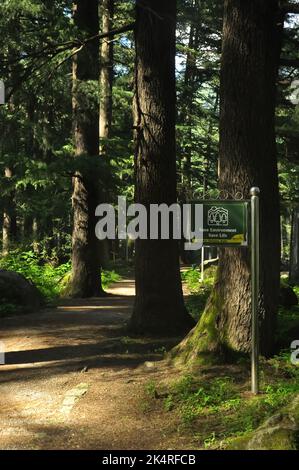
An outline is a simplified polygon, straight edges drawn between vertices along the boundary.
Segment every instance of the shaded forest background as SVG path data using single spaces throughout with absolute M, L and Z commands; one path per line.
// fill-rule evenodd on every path
M 128 353 L 144 363 L 145 350 L 164 360 L 160 383 L 147 382 L 142 398 L 143 413 L 159 412 L 165 425 L 171 412 L 178 412 L 180 426 L 187 426 L 195 448 L 228 448 L 233 437 L 235 448 L 298 448 L 298 367 L 289 359 L 293 341 L 299 338 L 299 54 L 299 3 L 280 0 L 121 0 L 2 0 L 0 7 L 0 78 L 5 83 L 6 103 L 0 110 L 0 318 L 11 315 L 17 331 L 24 314 L 48 305 L 50 318 L 61 314 L 56 305 L 67 306 L 58 328 L 64 333 L 57 340 L 61 351 L 73 338 L 63 321 L 74 307 L 69 326 L 83 313 L 79 330 L 91 313 L 101 324 L 103 310 L 82 311 L 82 298 L 97 308 L 107 307 L 106 322 L 112 309 L 118 309 L 117 297 L 106 297 L 108 285 L 123 278 L 136 286 L 133 307 L 125 295 L 121 299 L 132 315 L 128 321 L 121 320 L 113 334 L 125 335 L 111 339 L 111 353 L 119 353 L 122 366 L 128 363 Z M 95 235 L 97 205 L 104 202 L 116 205 L 118 196 L 146 205 L 218 198 L 247 199 L 252 185 L 261 188 L 260 279 L 259 311 L 261 366 L 260 382 L 262 394 L 249 397 L 251 334 L 251 277 L 249 248 L 206 248 L 202 251 L 187 251 L 175 240 L 133 240 L 120 238 L 100 242 Z M 280 425 L 258 434 L 258 443 L 252 433 L 278 409 Z M 103 385 L 98 374 L 106 348 L 98 349 L 94 374 L 95 386 Z M 183 376 L 169 383 L 170 366 L 181 366 Z M 94 333 L 87 321 L 86 332 L 93 341 Z M 36 361 L 35 333 L 32 349 L 32 362 Z M 39 318 L 42 331 L 44 318 L 42 310 L 33 319 Z M 138 388 L 131 379 L 132 385 L 132 396 Z M 143 386 L 149 374 L 144 370 Z M 50 346 L 44 356 L 49 359 Z
M 153 322 L 137 312 L 147 310 L 147 299 L 143 294 L 150 282 L 145 277 L 147 259 L 157 258 L 148 274 L 153 278 L 163 249 L 146 244 L 138 251 L 131 240 L 97 244 L 91 227 L 95 225 L 94 209 L 99 202 L 117 202 L 117 195 L 125 195 L 129 201 L 147 199 L 138 166 L 150 144 L 138 154 L 138 126 L 132 110 L 137 91 L 146 89 L 146 80 L 138 79 L 138 71 L 147 63 L 146 52 L 153 71 L 158 70 L 159 56 L 170 50 L 175 64 L 176 102 L 170 95 L 161 106 L 161 113 L 173 106 L 168 122 L 175 117 L 176 141 L 176 176 L 177 192 L 166 196 L 181 202 L 216 196 L 219 187 L 228 189 L 229 178 L 220 177 L 228 173 L 233 176 L 237 159 L 231 165 L 227 156 L 229 146 L 220 143 L 220 162 L 219 157 L 219 122 L 223 132 L 241 133 L 265 111 L 271 118 L 271 109 L 267 109 L 267 99 L 249 103 L 252 109 L 252 117 L 248 113 L 248 103 L 240 101 L 241 111 L 248 121 L 238 131 L 230 115 L 221 119 L 221 100 L 229 94 L 229 66 L 232 71 L 232 90 L 248 86 L 250 79 L 236 63 L 224 53 L 227 42 L 223 43 L 223 17 L 228 23 L 233 20 L 229 9 L 238 8 L 240 21 L 256 22 L 250 8 L 242 10 L 240 2 L 209 2 L 202 0 L 177 1 L 176 25 L 166 33 L 158 26 L 152 39 L 148 30 L 148 45 L 142 35 L 142 26 L 148 27 L 147 14 L 153 18 L 176 17 L 175 8 L 165 4 L 151 8 L 148 2 L 137 2 L 137 19 L 134 1 L 75 2 L 65 1 L 4 0 L 1 6 L 1 48 L 0 75 L 6 84 L 7 104 L 0 109 L 1 195 L 0 201 L 2 236 L 2 253 L 1 266 L 21 272 L 35 281 L 46 297 L 53 298 L 62 292 L 77 296 L 104 295 L 103 288 L 110 279 L 118 275 L 112 271 L 122 259 L 127 262 L 136 258 L 137 296 L 133 318 L 133 330 L 152 330 Z M 299 195 L 298 130 L 298 104 L 293 90 L 298 76 L 298 7 L 297 3 L 271 2 L 267 15 L 274 11 L 280 52 L 274 67 L 279 68 L 278 76 L 270 73 L 256 82 L 257 90 L 249 90 L 248 96 L 266 95 L 275 78 L 277 86 L 275 94 L 275 122 L 279 180 L 281 271 L 290 272 L 291 283 L 298 282 L 298 199 Z M 168 277 L 156 307 L 155 319 L 164 317 L 164 322 L 155 327 L 162 330 L 168 323 L 167 310 L 181 310 L 181 322 L 188 324 L 177 275 L 176 254 L 170 250 L 165 265 L 173 275 Z M 248 281 L 248 268 L 242 268 L 241 254 L 236 270 L 233 259 L 226 261 L 220 271 L 222 278 L 231 278 L 231 286 L 226 280 L 223 300 L 234 282 L 231 272 L 237 272 L 244 287 Z M 256 47 L 251 54 L 257 60 L 248 65 L 258 77 L 261 60 L 270 55 L 272 45 L 270 39 L 261 53 L 262 36 L 255 36 L 253 29 L 248 33 Z M 272 164 L 259 160 L 262 143 L 255 153 L 254 145 L 248 145 L 248 153 L 252 152 L 251 170 L 247 168 L 246 173 L 261 174 Z M 275 177 L 264 194 L 274 215 L 269 216 L 267 231 L 276 226 Z M 241 192 L 244 199 L 248 197 L 247 188 L 239 182 L 231 183 L 231 194 Z M 171 70 L 171 57 L 167 55 L 162 96 L 171 86 L 171 74 L 167 76 L 167 59 Z M 181 251 L 181 260 L 197 264 L 200 260 L 200 253 L 194 258 Z M 257 123 L 248 141 L 262 142 Z M 269 245 L 269 253 L 264 259 L 264 271 L 272 272 L 268 265 L 273 253 Z M 157 200 L 164 201 L 157 184 L 155 197 L 149 185 L 147 191 Z M 249 340 L 244 338 L 233 345 L 238 349 L 244 349 Z M 171 292 L 177 292 L 176 304 L 168 305 Z M 207 250 L 206 257 L 217 257 L 217 251 Z M 278 307 L 266 305 L 265 310 L 272 314 Z M 257 2 L 255 6 L 264 11 L 266 2 Z M 235 22 L 236 34 L 240 34 L 240 44 L 244 39 Z M 166 175 L 171 163 L 160 171 Z M 243 309 L 247 313 L 249 303 L 244 302 Z M 240 151 L 241 167 L 243 159 L 241 144 Z

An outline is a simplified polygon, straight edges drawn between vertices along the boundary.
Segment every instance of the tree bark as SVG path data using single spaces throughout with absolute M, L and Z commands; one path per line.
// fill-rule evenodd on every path
M 261 330 L 261 352 L 266 355 L 272 354 L 274 346 L 274 336 L 278 303 L 280 264 L 280 238 L 279 201 L 274 119 L 275 115 L 276 80 L 280 49 L 281 30 L 278 4 L 277 0 L 225 0 L 220 98 L 220 188 L 232 194 L 241 192 L 246 200 L 251 186 L 258 186 L 261 191 L 261 227 L 260 232 L 261 288 L 259 302 L 259 311 Z M 218 360 L 229 356 L 235 352 L 248 352 L 251 347 L 251 312 L 250 263 L 249 250 L 245 248 L 222 248 L 220 252 L 218 276 L 210 298 L 199 322 L 193 331 L 174 351 L 178 361 L 188 362 L 204 360 Z
M 102 40 L 101 49 L 100 47 L 101 57 L 100 80 L 100 103 L 99 126 L 100 148 L 100 153 L 105 153 L 106 145 L 107 145 L 105 141 L 110 137 L 112 116 L 112 96 L 113 74 L 113 43 L 111 39 L 107 38 Z M 114 10 L 114 0 L 102 0 L 102 33 L 107 33 L 112 30 L 113 23 L 112 25 Z
M 136 45 L 134 120 L 136 150 L 135 155 L 136 186 L 135 191 L 136 202 L 141 203 L 148 209 L 150 205 L 163 203 L 170 204 L 176 202 L 175 118 L 175 48 L 176 2 L 165 0 L 137 0 L 135 37 Z M 129 327 L 133 332 L 156 334 L 170 334 L 186 332 L 193 323 L 185 310 L 180 277 L 178 242 L 174 240 L 138 240 L 136 242 L 136 295 L 133 313 Z
M 293 210 L 292 219 L 291 243 L 290 256 L 290 271 L 289 276 L 290 282 L 295 283 L 299 283 L 299 206 Z
M 3 214 L 2 237 L 2 251 L 3 255 L 8 254 L 11 244 L 16 241 L 17 235 L 17 230 L 16 209 L 14 197 L 15 196 L 14 191 L 10 190 L 9 195 L 5 197 Z M 12 178 L 13 172 L 11 168 L 5 168 L 5 176 L 8 180 Z
M 102 295 L 100 262 L 99 261 L 99 245 L 95 235 L 95 209 L 99 201 L 98 176 L 87 160 L 86 169 L 77 171 L 73 180 L 73 194 L 72 198 L 73 210 L 72 260 L 71 295 L 75 297 L 86 297 Z M 73 117 L 75 152 L 76 157 L 87 158 L 98 156 L 99 146 L 98 105 L 92 99 L 89 87 L 93 83 L 97 83 L 99 75 L 99 43 L 97 39 L 88 42 L 82 50 L 73 57 Z M 77 0 L 74 4 L 74 22 L 83 35 L 89 37 L 97 35 L 99 30 L 98 0 Z
M 188 128 L 187 138 L 188 140 L 186 147 L 182 149 L 182 197 L 183 203 L 193 196 L 190 194 L 191 190 L 191 179 L 192 167 L 191 156 L 192 127 L 193 103 L 196 90 L 196 59 L 195 52 L 199 46 L 199 25 L 195 26 L 191 23 L 188 44 L 188 50 L 186 60 L 186 66 L 184 78 L 184 90 L 182 98 L 182 110 L 180 118 L 181 123 Z
M 109 144 L 108 140 L 111 135 L 112 113 L 112 100 L 113 78 L 113 53 L 114 49 L 113 44 L 113 38 L 109 37 L 102 39 L 100 50 L 100 79 L 99 77 L 100 95 L 99 122 L 99 151 L 102 156 L 109 156 Z M 113 29 L 114 0 L 103 0 L 101 6 L 101 12 L 102 34 L 109 34 Z M 102 240 L 100 243 L 100 255 L 101 265 L 104 267 L 108 267 L 110 257 L 108 240 Z

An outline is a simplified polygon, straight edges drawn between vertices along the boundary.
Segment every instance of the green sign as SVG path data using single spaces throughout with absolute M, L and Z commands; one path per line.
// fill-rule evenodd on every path
M 202 201 L 203 207 L 203 245 L 209 246 L 214 245 L 237 246 L 247 246 L 248 242 L 248 202 L 244 201 L 221 201 Z

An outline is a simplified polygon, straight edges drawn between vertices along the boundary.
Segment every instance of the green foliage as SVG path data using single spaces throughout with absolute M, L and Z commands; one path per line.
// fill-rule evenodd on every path
M 231 406 L 239 397 L 231 380 L 229 377 L 216 378 L 209 382 L 200 382 L 192 376 L 188 375 L 174 383 L 170 388 L 170 391 L 164 403 L 165 409 L 169 411 L 177 406 L 184 424 L 191 424 L 203 411 L 207 414 L 217 412 L 224 407 Z
M 204 275 L 204 280 L 205 281 L 201 282 L 201 274 L 199 268 L 193 267 L 181 273 L 182 281 L 185 282 L 190 294 L 187 298 L 186 303 L 187 308 L 189 312 L 194 318 L 196 320 L 198 320 L 205 307 L 207 301 L 211 292 L 214 282 L 217 268 L 215 266 L 211 266 L 205 270 Z
M 207 288 L 212 286 L 214 282 L 216 274 L 217 268 L 216 266 L 212 266 L 204 270 L 204 279 L 201 285 L 201 273 L 199 268 L 195 267 L 190 268 L 182 272 L 181 276 L 184 283 L 185 281 L 188 288 L 191 292 L 197 292 L 200 288 L 202 286 Z
M 23 313 L 23 309 L 22 306 L 9 303 L 5 301 L 3 303 L 3 300 L 0 304 L 0 319 L 2 315 L 3 316 L 7 316 L 13 314 Z
M 64 290 L 66 282 L 69 278 L 71 273 L 71 263 L 67 262 L 57 266 L 54 265 L 49 262 L 45 262 L 42 258 L 32 251 L 21 252 L 17 250 L 10 252 L 7 256 L 0 258 L 0 269 L 11 270 L 23 275 L 27 279 L 33 282 L 48 302 L 58 297 Z M 103 288 L 107 288 L 111 283 L 116 282 L 120 279 L 119 274 L 113 270 L 102 270 L 102 282 Z M 5 305 L 5 310 L 14 309 L 7 304 Z
M 213 448 L 225 448 L 232 437 L 243 436 L 253 431 L 266 419 L 288 403 L 299 391 L 299 366 L 293 365 L 290 361 L 290 352 L 276 356 L 270 360 L 262 362 L 261 379 L 261 393 L 257 396 L 245 393 L 250 387 L 247 377 L 248 373 L 242 378 L 243 372 L 236 373 L 231 368 L 231 375 L 216 377 L 211 369 L 211 377 L 188 375 L 184 375 L 179 379 L 166 385 L 151 381 L 148 386 L 148 399 L 155 400 L 156 405 L 160 403 L 166 412 L 174 412 L 180 417 L 181 425 L 181 432 L 192 432 L 198 447 Z
M 114 283 L 120 280 L 121 278 L 121 276 L 114 270 L 102 270 L 102 285 L 104 289 L 108 287 L 113 283 Z
M 155 381 L 151 380 L 150 381 L 149 380 L 145 386 L 145 389 L 147 396 L 151 398 L 155 398 L 156 396 L 156 385 Z
M 33 282 L 47 300 L 53 299 L 59 295 L 61 287 L 60 283 L 65 274 L 70 270 L 71 266 L 69 262 L 56 267 L 48 263 L 43 264 L 37 255 L 33 251 L 21 252 L 17 250 L 4 257 L 0 261 L 0 268 L 13 271 L 23 275 L 27 279 Z

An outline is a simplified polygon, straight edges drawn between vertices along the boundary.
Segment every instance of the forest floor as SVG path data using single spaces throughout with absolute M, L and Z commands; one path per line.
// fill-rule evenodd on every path
M 153 450 L 227 448 L 232 438 L 249 433 L 299 392 L 299 369 L 290 363 L 288 351 L 269 360 L 261 360 L 261 381 L 262 393 L 257 397 L 250 395 L 250 358 L 242 358 L 234 364 L 201 366 L 193 372 L 174 369 L 163 360 L 165 352 L 179 342 L 181 338 L 136 338 L 127 336 L 125 326 L 131 314 L 135 291 L 134 281 L 128 274 L 120 281 L 111 285 L 108 291 L 111 295 L 101 299 L 62 300 L 56 308 L 49 308 L 33 314 L 17 315 L 1 318 L 0 339 L 5 347 L 5 365 L 0 365 L 0 449 L 149 449 Z M 193 295 L 187 286 L 198 284 L 198 273 L 192 270 L 183 274 L 184 292 L 188 308 L 195 311 L 202 308 L 208 291 L 204 285 L 202 294 Z M 297 307 L 294 307 L 293 317 L 298 318 Z
M 159 410 L 148 412 L 144 396 L 148 381 L 168 379 L 178 374 L 161 363 L 160 367 L 153 367 L 151 362 L 161 359 L 166 347 L 176 343 L 178 339 L 165 339 L 154 340 L 147 338 L 133 341 L 124 334 L 124 325 L 130 316 L 134 295 L 134 280 L 124 279 L 107 289 L 112 295 L 103 299 L 73 300 L 64 301 L 57 308 L 47 309 L 38 313 L 7 317 L 1 320 L 0 337 L 6 349 L 5 364 L 1 366 L 0 385 L 0 449 L 184 449 L 194 447 L 191 436 L 178 434 L 178 419 L 175 415 Z

